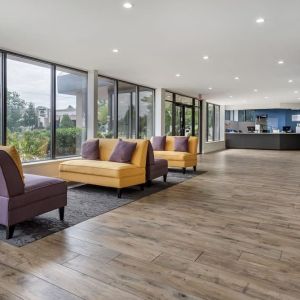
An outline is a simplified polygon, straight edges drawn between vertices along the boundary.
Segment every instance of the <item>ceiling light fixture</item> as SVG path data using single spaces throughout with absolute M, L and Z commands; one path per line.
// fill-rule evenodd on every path
M 265 96 L 264 99 L 269 99 L 269 97 L 267 96 Z
M 252 90 L 256 93 L 258 92 L 258 89 L 256 89 Z
M 123 4 L 123 7 L 127 9 L 129 9 L 133 7 L 133 4 L 129 2 L 127 2 Z
M 182 74 L 178 73 L 174 76 L 179 77 L 181 77 L 181 75 Z
M 117 49 L 113 49 L 112 52 L 114 53 L 118 53 L 120 51 Z
M 204 57 L 203 55 L 203 60 L 208 60 L 209 58 L 209 56 L 205 55 Z
M 288 83 L 293 83 L 293 81 L 294 80 L 290 79 L 289 78 Z
M 297 90 L 295 90 L 294 93 L 297 94 L 300 92 Z
M 233 79 L 237 80 L 241 79 L 237 76 Z
M 256 19 L 256 23 L 261 24 L 265 22 L 264 18 L 261 17 Z
M 229 98 L 233 98 L 232 94 L 231 96 L 230 94 Z
M 214 88 L 210 87 L 207 89 L 211 90 Z
M 280 65 L 284 64 L 284 61 L 283 60 L 279 60 L 278 63 Z

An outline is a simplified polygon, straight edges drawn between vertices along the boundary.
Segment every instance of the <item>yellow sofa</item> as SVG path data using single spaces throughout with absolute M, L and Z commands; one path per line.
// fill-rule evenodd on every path
M 174 151 L 174 136 L 167 136 L 166 138 L 166 142 L 165 151 L 154 151 L 154 154 L 155 158 L 160 159 L 166 159 L 168 162 L 168 167 L 176 167 L 181 168 L 183 169 L 183 173 L 185 173 L 187 167 L 193 167 L 195 172 L 196 171 L 197 161 L 198 138 L 194 136 L 190 136 L 189 139 L 188 148 L 188 152 L 182 152 Z
M 79 159 L 66 161 L 60 164 L 59 169 L 59 177 L 67 181 L 71 181 L 102 186 L 117 188 L 118 190 L 118 197 L 121 197 L 121 189 L 127 187 L 137 185 L 141 185 L 142 189 L 145 182 L 145 171 L 148 142 L 147 140 L 126 140 L 138 143 L 132 156 L 131 163 L 124 163 L 110 162 L 109 158 L 114 148 L 118 141 L 118 139 L 99 139 L 100 155 L 100 160 L 93 160 Z

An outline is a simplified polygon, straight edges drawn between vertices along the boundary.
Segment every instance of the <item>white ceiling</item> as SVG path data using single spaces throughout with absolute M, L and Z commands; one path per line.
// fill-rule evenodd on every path
M 192 96 L 203 95 L 205 99 L 223 104 L 250 103 L 269 103 L 300 102 L 300 59 L 300 0 L 132 0 L 134 7 L 129 10 L 123 9 L 123 0 L 0 0 L 1 17 L 0 22 L 0 48 L 11 50 L 87 70 L 97 69 L 102 74 L 154 87 L 162 87 Z M 265 24 L 258 24 L 254 21 L 259 17 L 265 18 Z M 119 48 L 119 54 L 112 53 L 113 48 Z M 209 55 L 209 61 L 202 60 L 203 55 Z M 279 59 L 286 61 L 283 65 L 276 64 Z M 180 78 L 175 77 L 176 72 L 182 74 Z M 240 81 L 234 80 L 234 76 L 240 76 Z M 288 79 L 293 79 L 294 83 L 288 83 Z M 259 93 L 254 93 L 252 89 L 258 89 Z M 294 90 L 299 90 L 299 94 L 294 94 Z M 214 87 L 210 92 L 207 87 Z

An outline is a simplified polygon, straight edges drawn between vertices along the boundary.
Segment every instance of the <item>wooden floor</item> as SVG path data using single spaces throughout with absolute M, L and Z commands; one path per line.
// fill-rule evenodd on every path
M 21 248 L 13 247 L 1 241 L 0 248 L 0 299 L 94 299 L 116 300 L 135 299 L 219 299 L 225 300 L 244 299 L 300 299 L 300 152 L 281 152 L 246 150 L 228 150 L 203 156 L 198 168 L 206 173 L 188 180 L 183 183 L 77 225 Z

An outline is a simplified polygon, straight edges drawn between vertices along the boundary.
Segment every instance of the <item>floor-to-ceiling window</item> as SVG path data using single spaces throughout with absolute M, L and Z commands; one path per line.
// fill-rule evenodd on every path
M 82 142 L 86 139 L 86 116 L 87 94 L 87 74 L 82 72 L 75 71 L 67 68 L 57 67 L 56 72 L 56 157 L 78 155 L 79 156 Z
M 2 135 L 2 131 L 3 127 L 2 129 L 3 123 L 3 114 L 2 107 L 3 101 L 2 92 L 3 88 L 2 83 L 3 79 L 2 81 L 2 62 L 3 56 L 1 52 L 0 53 L 0 143 L 1 145 L 3 140 Z
M 214 105 L 210 103 L 207 103 L 207 141 L 213 141 L 214 139 Z
M 136 114 L 137 91 L 137 86 L 133 84 L 121 81 L 118 81 L 118 138 L 136 138 L 136 123 L 137 123 L 136 119 L 137 113 Z
M 219 141 L 220 139 L 220 107 L 221 106 L 210 103 L 207 103 L 207 140 L 208 142 L 215 141 Z
M 220 106 L 216 105 L 215 105 L 214 109 L 215 108 L 214 125 L 214 139 L 215 141 L 219 141 L 220 139 Z
M 30 161 L 50 158 L 51 140 L 51 67 L 49 64 L 38 62 L 12 55 L 7 55 L 7 95 L 6 99 L 7 103 L 7 122 L 6 126 L 7 144 L 15 146 L 20 154 L 22 161 Z
M 201 113 L 200 101 L 194 98 L 167 91 L 165 93 L 165 110 L 164 114 L 165 120 L 165 135 L 170 135 L 189 136 L 194 135 L 199 137 L 199 146 L 201 137 L 200 134 L 200 127 L 201 121 L 200 117 Z
M 97 114 L 97 136 L 101 138 L 110 138 L 114 137 L 114 130 L 115 130 L 114 126 L 115 116 L 116 94 L 116 80 L 104 77 L 98 76 L 98 91 Z
M 165 135 L 171 135 L 173 134 L 172 130 L 173 126 L 173 94 L 169 92 L 166 92 L 165 97 Z
M 153 130 L 154 126 L 153 122 L 154 120 L 154 90 L 149 88 L 143 87 L 139 87 L 139 138 L 151 138 L 153 134 Z

